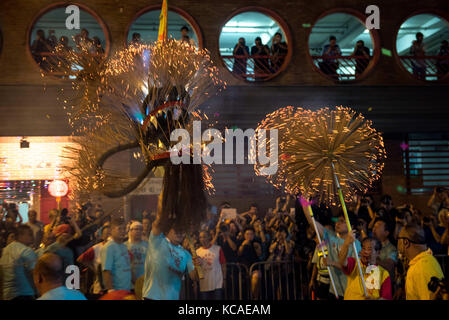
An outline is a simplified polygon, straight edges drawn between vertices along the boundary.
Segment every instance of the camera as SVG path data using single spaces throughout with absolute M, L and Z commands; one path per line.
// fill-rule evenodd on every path
M 424 223 L 430 223 L 431 221 L 432 220 L 428 217 L 424 217 L 423 220 Z
M 227 225 L 223 224 L 221 224 L 219 229 L 220 229 L 221 232 L 227 232 L 228 230 L 228 229 Z
M 449 287 L 449 281 L 443 278 L 441 280 L 436 277 L 432 277 L 428 284 L 428 288 L 431 292 L 435 293 L 437 290 L 439 288 L 443 290 L 448 291 Z
M 445 191 L 446 190 L 442 187 L 437 187 L 436 190 L 437 193 L 441 193 Z

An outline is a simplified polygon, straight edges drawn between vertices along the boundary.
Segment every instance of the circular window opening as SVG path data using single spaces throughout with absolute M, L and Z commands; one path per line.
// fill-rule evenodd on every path
M 194 21 L 188 14 L 179 9 L 169 7 L 167 11 L 167 37 L 188 42 L 194 46 L 202 46 L 202 40 L 200 34 L 198 25 Z M 159 19 L 161 12 L 161 6 L 144 9 L 136 18 L 128 29 L 127 38 L 127 43 L 150 43 L 158 40 L 159 24 Z
M 350 81 L 362 78 L 373 66 L 378 57 L 378 47 L 373 35 L 373 31 L 368 30 L 360 18 L 348 13 L 332 13 L 321 18 L 314 24 L 309 37 L 309 53 L 313 61 L 314 67 L 322 74 L 335 81 Z
M 436 15 L 430 14 L 418 14 L 407 19 L 401 26 L 397 34 L 396 43 L 396 53 L 400 61 L 400 65 L 415 78 L 424 81 L 433 81 L 443 79 L 448 75 L 449 69 L 449 49 L 448 45 L 449 35 L 449 23 L 444 19 Z
M 55 76 L 64 77 L 59 72 L 58 64 L 63 58 L 64 53 L 56 53 L 55 48 L 58 47 L 65 49 L 61 52 L 68 51 L 74 51 L 80 53 L 87 54 L 102 59 L 106 56 L 109 49 L 106 27 L 94 13 L 86 8 L 79 7 L 79 29 L 67 29 L 66 22 L 67 18 L 71 22 L 76 21 L 69 18 L 72 13 L 66 13 L 66 6 L 62 7 L 54 7 L 44 10 L 44 13 L 38 16 L 31 28 L 29 36 L 30 51 L 34 60 L 39 66 L 44 73 L 50 73 Z M 73 68 L 79 68 L 79 66 L 70 66 Z
M 284 69 L 288 63 L 289 57 L 291 54 L 291 42 L 287 33 L 286 25 L 277 18 L 273 17 L 274 13 L 263 13 L 255 11 L 246 11 L 235 15 L 225 23 L 221 30 L 219 41 L 219 52 L 225 66 L 235 77 L 252 82 L 257 81 L 265 81 L 274 77 Z

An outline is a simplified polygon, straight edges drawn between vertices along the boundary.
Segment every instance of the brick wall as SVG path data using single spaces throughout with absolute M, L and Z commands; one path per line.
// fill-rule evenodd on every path
M 369 4 L 379 5 L 381 17 L 381 28 L 378 32 L 382 47 L 393 51 L 395 35 L 402 22 L 418 9 L 440 10 L 448 14 L 449 2 L 444 0 L 415 1 L 415 6 L 408 0 L 385 1 L 333 0 L 301 1 L 295 0 L 279 2 L 271 0 L 246 1 L 238 0 L 215 1 L 205 0 L 169 0 L 169 6 L 178 7 L 192 16 L 201 29 L 205 47 L 209 50 L 230 86 L 228 90 L 206 103 L 206 110 L 219 113 L 220 126 L 254 127 L 266 114 L 281 106 L 292 105 L 316 108 L 341 104 L 350 106 L 363 113 L 374 122 L 374 126 L 385 133 L 389 155 L 385 169 L 383 190 L 404 201 L 404 197 L 396 192 L 394 186 L 403 183 L 400 154 L 396 148 L 401 139 L 395 134 L 417 131 L 445 131 L 449 120 L 447 83 L 423 83 L 412 78 L 400 68 L 394 57 L 382 56 L 373 70 L 364 80 L 349 84 L 335 84 L 314 70 L 308 57 L 308 38 L 311 28 L 303 28 L 304 23 L 313 24 L 324 12 L 337 8 L 350 8 L 363 14 Z M 39 69 L 29 53 L 27 39 L 32 22 L 45 7 L 56 2 L 48 0 L 1 0 L 0 5 L 0 27 L 3 37 L 3 47 L 0 56 L 0 136 L 39 135 L 58 136 L 70 134 L 62 107 L 56 101 L 57 90 L 62 86 L 68 88 L 70 84 L 50 78 L 44 86 Z M 275 12 L 284 19 L 292 36 L 293 55 L 289 65 L 281 74 L 269 82 L 254 84 L 237 80 L 224 68 L 218 55 L 218 38 L 221 27 L 235 10 L 248 6 L 265 7 Z M 78 2 L 94 11 L 107 27 L 112 52 L 124 45 L 127 28 L 137 13 L 147 6 L 161 4 L 161 0 L 79 0 Z M 261 196 L 250 201 L 258 201 L 268 208 L 273 199 Z M 247 199 L 235 198 L 235 205 L 244 210 Z M 424 202 L 417 198 L 412 201 Z M 250 189 L 258 185 L 249 185 Z M 223 200 L 216 198 L 216 202 Z

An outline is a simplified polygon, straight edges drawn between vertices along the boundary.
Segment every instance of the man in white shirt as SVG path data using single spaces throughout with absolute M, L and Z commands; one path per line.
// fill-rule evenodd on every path
M 32 279 L 32 271 L 36 263 L 37 257 L 36 253 L 31 248 L 34 242 L 32 229 L 26 225 L 22 225 L 17 228 L 16 235 L 16 239 L 3 249 L 2 256 L 0 259 L 0 264 L 3 275 L 3 299 L 10 300 L 34 300 L 35 292 Z
M 39 300 L 87 300 L 82 293 L 74 289 L 68 289 L 63 282 L 65 277 L 62 260 L 56 253 L 46 252 L 38 260 L 35 267 L 33 275 L 35 285 L 40 295 Z
M 201 300 L 223 300 L 223 283 L 226 273 L 226 262 L 223 251 L 219 245 L 211 245 L 211 234 L 205 231 L 202 231 L 199 236 L 199 240 L 202 246 L 195 251 L 201 260 L 201 267 L 203 272 L 204 278 L 200 280 L 200 292 L 199 296 Z

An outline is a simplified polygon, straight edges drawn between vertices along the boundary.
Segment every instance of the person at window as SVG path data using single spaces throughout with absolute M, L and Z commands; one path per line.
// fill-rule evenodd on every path
M 285 58 L 288 52 L 288 46 L 286 42 L 282 40 L 282 34 L 278 32 L 276 32 L 272 40 L 271 51 L 272 56 L 271 57 L 271 65 L 274 72 L 277 72 L 285 61 Z
M 325 57 L 319 66 L 322 72 L 326 74 L 331 76 L 333 79 L 338 80 L 337 70 L 340 63 L 334 58 L 326 58 L 329 57 L 338 57 L 342 55 L 341 51 L 336 41 L 336 36 L 329 36 L 329 44 L 325 45 L 322 51 L 321 56 Z
M 69 46 L 69 41 L 68 37 L 64 36 L 61 36 L 59 40 L 59 44 L 64 50 L 69 51 L 73 49 L 71 48 L 73 47 Z
M 268 46 L 262 44 L 262 41 L 260 37 L 255 38 L 255 45 L 251 49 L 251 55 L 253 56 L 254 64 L 255 81 L 263 80 L 271 71 L 269 66 L 269 62 L 268 57 L 270 53 Z
M 425 47 L 423 41 L 423 35 L 420 31 L 416 35 L 416 40 L 413 41 L 410 50 L 410 55 L 416 57 L 418 57 L 418 59 L 412 59 L 411 61 L 413 72 L 413 73 L 417 78 L 421 80 L 425 80 L 426 74 L 426 63 L 424 58 L 426 54 L 425 49 Z
M 42 67 L 46 58 L 44 57 L 45 53 L 46 53 L 50 52 L 48 44 L 43 30 L 39 29 L 36 33 L 36 38 L 33 42 L 31 46 L 31 52 L 35 61 Z
M 440 48 L 438 54 L 439 58 L 437 61 L 436 65 L 437 69 L 437 73 L 438 79 L 440 79 L 444 77 L 449 71 L 449 48 L 448 41 L 444 39 L 441 43 Z
M 352 55 L 355 57 L 356 66 L 355 70 L 355 74 L 356 78 L 362 74 L 368 66 L 370 58 L 370 49 L 366 47 L 365 48 L 364 41 L 362 40 L 357 41 L 357 42 Z
M 187 26 L 184 26 L 180 29 L 181 33 L 181 39 L 182 41 L 187 43 L 195 47 L 196 45 L 194 39 L 190 38 L 189 34 L 189 30 Z
M 89 33 L 87 29 L 83 28 L 80 33 L 74 36 L 75 42 L 78 49 L 84 48 L 86 50 L 90 52 L 93 45 L 93 40 L 89 38 Z
M 102 48 L 101 40 L 97 37 L 96 36 L 92 38 L 93 44 L 94 45 L 93 48 L 94 53 L 97 54 L 101 55 L 105 53 L 105 51 L 103 47 Z
M 249 49 L 247 45 L 246 47 L 246 43 L 245 38 L 241 38 L 240 37 L 238 42 L 235 46 L 233 52 L 234 57 L 233 72 L 236 76 L 241 76 L 246 77 L 247 65 L 247 61 L 249 54 Z
M 141 34 L 136 32 L 132 34 L 131 44 L 133 45 L 137 44 L 141 44 L 142 42 L 141 38 Z
M 58 42 L 56 37 L 55 34 L 55 30 L 49 30 L 47 39 L 47 43 L 50 49 L 52 50 L 56 47 Z

